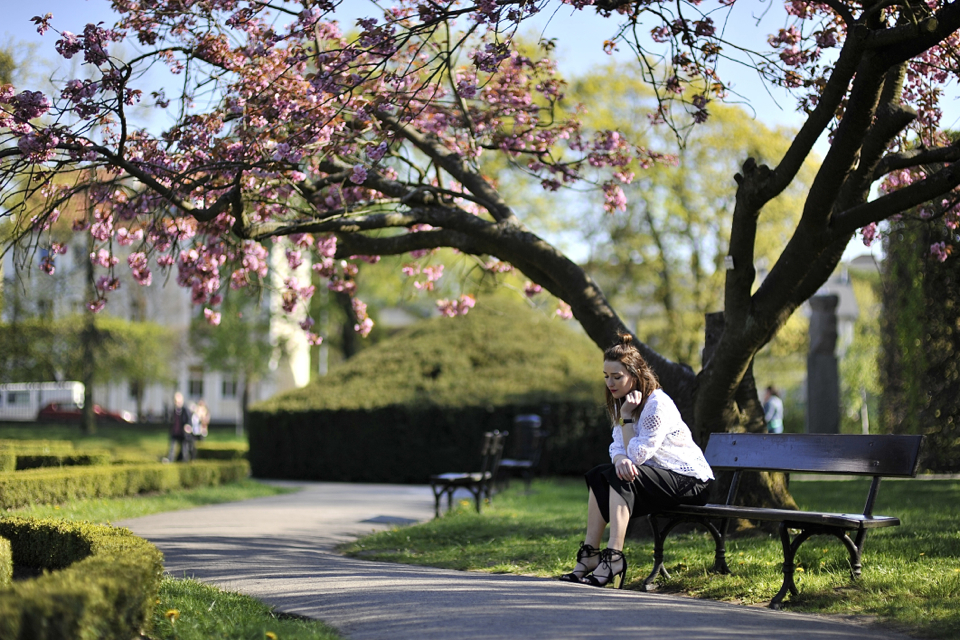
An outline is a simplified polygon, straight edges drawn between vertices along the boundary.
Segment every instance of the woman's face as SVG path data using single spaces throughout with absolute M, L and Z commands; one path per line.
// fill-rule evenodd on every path
M 615 361 L 604 361 L 604 376 L 606 385 L 614 399 L 620 399 L 635 388 L 637 382 L 627 371 L 625 367 L 621 362 Z

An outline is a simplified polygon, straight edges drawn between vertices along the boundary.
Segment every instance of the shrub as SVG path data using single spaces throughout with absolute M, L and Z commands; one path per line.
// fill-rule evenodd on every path
M 62 454 L 16 454 L 16 470 L 23 470 L 50 467 L 77 466 L 93 466 L 110 464 L 112 457 L 111 452 L 104 450 L 88 451 L 81 452 L 74 452 Z
M 255 477 L 382 482 L 425 482 L 432 473 L 469 469 L 478 464 L 482 432 L 494 429 L 511 431 L 514 415 L 533 412 L 542 415 L 549 432 L 542 469 L 551 473 L 581 473 L 594 461 L 605 461 L 610 432 L 602 407 L 601 353 L 583 334 L 526 307 L 498 302 L 477 307 L 465 317 L 427 320 L 358 354 L 306 388 L 281 395 L 254 407 L 249 421 L 250 461 Z M 516 437 L 506 441 L 509 454 Z
M 231 482 L 249 476 L 249 464 L 243 460 L 230 461 L 199 461 L 188 464 L 169 464 L 155 463 L 90 467 L 64 467 L 0 473 L 0 508 L 15 508 L 31 504 L 58 504 L 71 500 L 101 497 L 115 497 L 154 491 L 162 491 Z
M 237 460 L 242 459 L 247 455 L 248 445 L 244 443 L 215 443 L 203 442 L 198 445 L 197 452 L 198 459 L 217 460 Z
M 33 454 L 66 454 L 74 451 L 74 444 L 68 440 L 42 440 L 44 439 L 33 440 L 0 439 L 0 449 L 13 449 L 16 453 Z
M 10 541 L 0 536 L 0 589 L 8 588 L 12 583 L 13 569 L 13 561 Z
M 127 639 L 138 636 L 141 630 L 150 625 L 162 575 L 162 554 L 150 543 L 133 535 L 129 530 L 101 525 L 63 521 L 10 517 L 0 519 L 0 535 L 10 540 L 14 566 L 45 570 L 41 577 L 15 583 L 0 592 L 0 637 L 45 640 Z
M 14 471 L 16 467 L 17 456 L 12 449 L 0 449 L 0 472 Z

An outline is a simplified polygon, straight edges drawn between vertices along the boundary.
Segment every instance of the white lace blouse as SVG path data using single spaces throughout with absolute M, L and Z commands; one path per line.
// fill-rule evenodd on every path
M 713 479 L 714 475 L 701 450 L 694 442 L 688 426 L 684 423 L 676 406 L 669 396 L 661 389 L 657 389 L 650 396 L 635 424 L 636 435 L 624 449 L 622 428 L 618 425 L 613 427 L 613 441 L 609 448 L 611 460 L 618 455 L 626 455 L 637 465 L 645 464 L 654 467 L 669 470 L 682 475 L 696 477 L 702 481 Z

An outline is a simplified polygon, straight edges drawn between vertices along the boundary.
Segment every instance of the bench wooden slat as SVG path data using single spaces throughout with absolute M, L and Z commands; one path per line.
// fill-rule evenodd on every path
M 800 511 L 751 507 L 710 504 L 703 506 L 691 506 L 683 505 L 672 508 L 662 513 L 691 515 L 713 518 L 739 518 L 751 520 L 792 522 L 808 524 L 820 524 L 847 528 L 854 530 L 861 528 L 877 528 L 900 525 L 899 518 L 888 516 L 867 516 L 857 513 L 842 513 Z
M 896 477 L 912 477 L 916 475 L 922 436 L 902 435 L 848 435 L 711 433 L 704 456 L 714 469 L 745 469 L 769 471 L 849 474 Z

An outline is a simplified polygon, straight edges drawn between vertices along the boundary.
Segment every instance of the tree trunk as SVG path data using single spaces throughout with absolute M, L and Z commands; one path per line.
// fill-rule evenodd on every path
M 249 391 L 250 376 L 246 374 L 243 375 L 243 388 L 241 402 L 241 422 L 237 425 L 236 434 L 238 436 L 242 436 L 248 419 Z
M 765 429 L 762 407 L 760 403 L 753 374 L 751 360 L 748 369 L 736 391 L 735 397 L 711 414 L 725 418 L 714 422 L 697 421 L 698 433 L 702 439 L 696 440 L 705 448 L 710 433 L 736 431 L 761 432 Z M 742 474 L 738 490 L 737 504 L 777 508 L 796 509 L 797 505 L 789 493 L 785 473 L 750 472 Z M 709 369 L 710 362 L 724 329 L 724 312 L 706 314 L 705 344 L 703 358 L 703 372 Z M 732 477 L 732 472 L 719 473 L 711 491 L 710 502 L 725 502 Z M 737 529 L 751 528 L 749 523 L 739 522 Z
M 357 335 L 354 326 L 360 322 L 353 308 L 351 296 L 344 292 L 335 292 L 335 298 L 345 317 L 345 319 L 341 327 L 342 352 L 345 360 L 350 358 L 356 354 L 358 350 Z
M 97 330 L 93 311 L 87 310 L 85 326 L 81 333 L 83 352 L 83 368 L 84 402 L 81 430 L 85 435 L 92 435 L 96 433 L 96 418 L 94 410 L 94 399 L 93 390 L 96 352 L 95 345 Z M 88 257 L 86 264 L 87 293 L 91 300 L 95 296 L 94 267 L 92 262 Z M 88 243 L 88 250 L 91 255 L 95 248 L 93 236 L 89 236 Z

